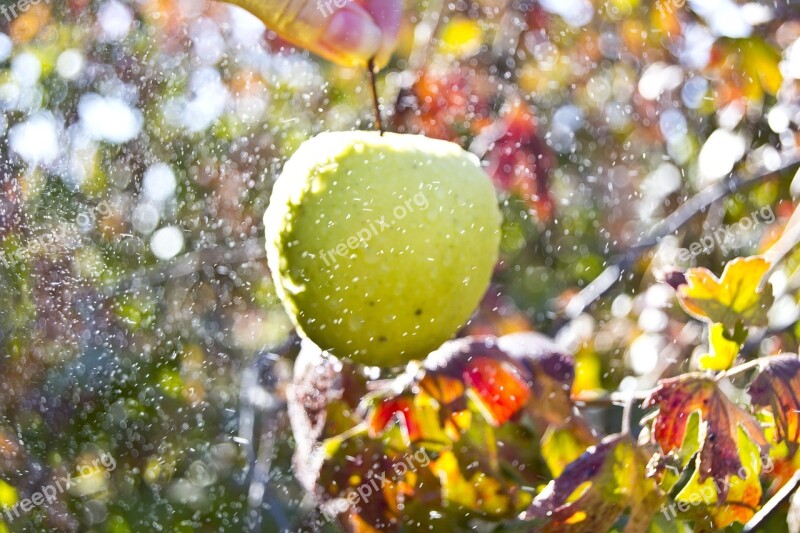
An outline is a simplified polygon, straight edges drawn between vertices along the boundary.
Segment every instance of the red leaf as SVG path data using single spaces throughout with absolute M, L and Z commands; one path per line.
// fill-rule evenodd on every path
M 488 162 L 487 170 L 497 186 L 503 190 L 517 194 L 535 210 L 541 219 L 547 220 L 551 217 L 553 206 L 548 184 L 549 171 L 552 164 L 552 157 L 544 142 L 537 135 L 535 119 L 530 107 L 517 101 L 509 109 L 497 125 L 490 127 L 492 131 L 503 132 L 494 142 L 485 157 Z
M 700 483 L 711 476 L 722 490 L 721 498 L 725 498 L 727 491 L 725 478 L 730 475 L 737 475 L 742 467 L 737 442 L 738 427 L 742 427 L 754 443 L 764 450 L 768 447 L 762 431 L 757 421 L 748 413 L 729 400 L 712 379 L 694 374 L 686 375 L 661 381 L 659 386 L 644 403 L 644 407 L 658 406 L 658 411 L 653 422 L 653 439 L 665 453 L 682 447 L 689 418 L 693 412 L 698 411 L 701 415 L 700 440 Z

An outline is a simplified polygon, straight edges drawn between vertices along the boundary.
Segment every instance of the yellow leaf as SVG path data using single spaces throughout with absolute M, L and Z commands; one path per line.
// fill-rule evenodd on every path
M 496 480 L 481 472 L 477 472 L 469 478 L 465 477 L 457 458 L 452 452 L 448 451 L 440 454 L 438 459 L 431 463 L 431 469 L 440 481 L 442 489 L 442 496 L 444 500 L 478 510 L 493 515 L 500 515 L 506 513 L 515 503 L 512 499 L 508 489 Z
M 602 389 L 602 382 L 601 378 L 602 372 L 602 365 L 596 353 L 586 351 L 577 355 L 575 362 L 575 376 L 572 389 L 573 394 L 577 395 L 585 391 L 593 391 Z
M 754 75 L 759 80 L 764 91 L 774 96 L 782 85 L 783 79 L 779 67 L 780 57 L 780 53 L 762 39 L 754 37 L 746 40 L 744 46 L 742 46 L 743 62 L 746 70 Z
M 582 455 L 586 448 L 586 445 L 578 440 L 574 433 L 569 428 L 557 428 L 554 426 L 549 426 L 541 440 L 541 454 L 554 478 L 560 476 L 566 466 Z
M 476 21 L 460 17 L 454 19 L 443 28 L 440 40 L 440 46 L 442 53 L 447 54 L 466 57 L 474 54 L 479 50 L 483 42 L 483 31 Z
M 740 345 L 737 341 L 726 339 L 725 332 L 725 328 L 723 324 L 717 323 L 709 326 L 709 343 L 710 353 L 705 354 L 700 357 L 699 364 L 700 368 L 704 370 L 713 370 L 720 371 L 729 369 L 735 360 L 740 350 Z
M 18 494 L 16 490 L 13 486 L 9 484 L 4 481 L 0 480 L 0 508 L 13 507 L 17 503 L 18 499 Z
M 734 330 L 737 322 L 741 320 L 747 326 L 767 326 L 767 312 L 773 301 L 772 291 L 769 285 L 759 292 L 759 285 L 763 275 L 770 269 L 770 263 L 760 256 L 746 258 L 736 258 L 727 264 L 720 278 L 704 268 L 689 269 L 686 273 L 687 284 L 680 287 L 678 297 L 683 308 L 692 316 L 710 323 L 720 323 L 730 331 Z

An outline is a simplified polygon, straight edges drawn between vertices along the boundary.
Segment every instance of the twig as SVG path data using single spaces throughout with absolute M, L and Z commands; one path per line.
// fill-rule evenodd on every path
M 629 399 L 633 401 L 643 401 L 653 393 L 656 389 L 647 389 L 649 390 L 635 391 L 631 393 L 623 392 L 615 392 L 599 396 L 591 397 L 577 397 L 572 401 L 579 407 L 600 407 L 614 405 L 624 405 Z
M 743 533 L 750 533 L 760 528 L 772 512 L 776 510 L 797 488 L 800 483 L 800 470 L 797 470 L 785 485 L 774 495 L 767 502 L 745 525 L 743 529 Z
M 368 61 L 367 69 L 368 68 L 373 104 L 375 125 L 381 136 L 383 136 L 385 132 L 381 117 L 381 113 L 377 87 L 376 71 L 374 63 L 374 57 Z
M 277 385 L 272 370 L 275 363 L 294 345 L 294 339 L 290 339 L 285 344 L 271 352 L 258 353 L 254 360 L 243 372 L 240 394 L 240 414 L 239 433 L 237 441 L 245 446 L 247 461 L 245 472 L 245 481 L 249 480 L 248 503 L 248 529 L 254 532 L 263 531 L 263 514 L 261 508 L 266 503 L 269 507 L 272 518 L 279 531 L 290 531 L 290 522 L 280 502 L 272 492 L 268 485 L 278 430 L 278 418 L 275 413 L 284 407 L 282 402 L 274 401 L 272 391 Z M 256 430 L 256 411 L 261 411 L 260 422 L 260 432 L 258 450 L 254 445 Z
M 622 418 L 621 425 L 621 433 L 625 435 L 631 435 L 631 417 L 633 410 L 633 406 L 635 399 L 633 395 L 629 395 L 626 400 L 623 406 Z
M 628 402 L 644 401 L 656 391 L 658 386 L 650 389 L 631 392 L 614 392 L 599 396 L 589 397 L 577 397 L 573 398 L 574 403 L 579 407 L 602 407 L 614 405 L 620 405 L 627 407 Z M 713 378 L 717 381 L 735 376 L 765 364 L 780 355 L 771 355 L 752 360 L 741 364 L 730 369 L 716 374 Z M 708 373 L 697 372 L 682 375 L 685 376 L 708 377 Z
M 772 355 L 758 358 L 744 363 L 722 372 L 716 375 L 715 380 L 719 381 L 723 379 L 730 378 L 766 364 L 771 360 L 781 355 Z
M 738 366 L 732 368 L 726 371 L 721 372 L 715 376 L 715 380 L 720 381 L 724 379 L 728 379 L 735 376 L 743 373 L 755 368 L 761 366 L 766 358 L 759 358 L 742 364 Z
M 620 256 L 583 290 L 571 299 L 565 310 L 567 317 L 571 319 L 576 317 L 608 291 L 635 262 L 644 252 L 660 243 L 665 237 L 674 233 L 686 224 L 696 215 L 724 197 L 757 184 L 769 177 L 800 162 L 800 152 L 793 150 L 781 155 L 782 164 L 776 169 L 767 169 L 761 166 L 749 173 L 753 176 L 746 180 L 736 175 L 727 180 L 717 182 L 696 194 L 663 220 L 651 231 L 626 252 Z

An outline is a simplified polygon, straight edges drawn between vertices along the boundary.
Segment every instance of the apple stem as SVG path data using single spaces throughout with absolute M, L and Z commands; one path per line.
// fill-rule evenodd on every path
M 367 65 L 369 73 L 375 117 L 375 123 L 376 127 L 380 132 L 381 137 L 385 132 L 382 122 L 377 89 L 376 74 L 376 70 L 374 66 L 374 58 L 369 60 Z

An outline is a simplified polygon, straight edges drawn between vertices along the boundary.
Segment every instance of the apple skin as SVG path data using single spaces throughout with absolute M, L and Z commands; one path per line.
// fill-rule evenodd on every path
M 498 256 L 501 216 L 492 184 L 476 157 L 452 143 L 420 136 L 358 131 L 323 133 L 304 143 L 289 160 L 275 186 L 265 217 L 267 256 L 279 296 L 299 332 L 333 355 L 371 366 L 392 367 L 424 357 L 454 335 L 469 318 L 486 291 Z

